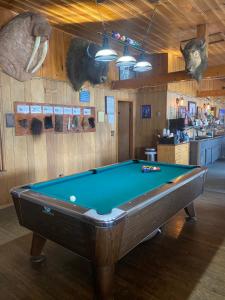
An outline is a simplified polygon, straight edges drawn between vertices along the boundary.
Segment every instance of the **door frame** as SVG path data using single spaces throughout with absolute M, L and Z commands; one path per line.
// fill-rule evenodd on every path
M 118 114 L 119 106 L 119 102 L 128 102 L 130 107 L 130 121 L 129 119 L 130 135 L 129 139 L 130 141 L 130 155 L 131 159 L 134 159 L 135 157 L 135 146 L 134 148 L 135 142 L 135 105 L 134 101 L 133 101 L 129 99 L 117 99 L 116 102 L 116 117 L 117 115 L 116 124 L 116 158 L 118 163 L 118 156 L 119 138 L 118 128 L 119 118 Z

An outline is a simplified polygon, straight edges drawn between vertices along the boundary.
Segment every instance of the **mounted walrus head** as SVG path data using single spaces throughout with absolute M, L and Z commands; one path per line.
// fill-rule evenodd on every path
M 107 80 L 108 67 L 108 63 L 102 62 L 95 62 L 95 55 L 100 48 L 97 44 L 78 38 L 74 38 L 71 42 L 69 49 L 68 49 L 66 65 L 67 73 L 69 79 L 74 89 L 74 90 L 78 91 L 82 86 L 85 81 L 89 81 L 92 85 L 103 83 Z
M 183 50 L 181 46 L 180 45 L 180 50 L 182 53 L 185 60 L 185 68 L 188 73 L 195 79 L 199 82 L 202 78 L 203 73 L 204 71 L 207 67 L 208 60 L 206 48 L 206 44 L 205 40 L 201 39 L 191 39 L 185 46 Z
M 33 74 L 41 67 L 46 57 L 48 49 L 48 42 L 51 32 L 51 27 L 46 19 L 41 14 L 30 12 L 26 12 L 16 16 L 8 23 L 1 28 L 0 33 L 0 66 L 5 73 L 20 81 L 25 81 L 31 79 Z

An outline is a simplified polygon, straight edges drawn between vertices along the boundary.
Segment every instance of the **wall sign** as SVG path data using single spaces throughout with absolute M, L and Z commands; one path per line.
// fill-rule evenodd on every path
M 141 105 L 141 118 L 143 119 L 147 119 L 151 118 L 151 105 Z
M 185 118 L 186 114 L 186 106 L 179 106 L 178 109 L 178 118 Z
M 73 108 L 73 115 L 81 115 L 81 109 L 82 108 L 77 107 Z
M 25 105 L 22 104 L 17 106 L 17 111 L 15 112 L 19 113 L 24 114 L 29 114 L 30 113 L 30 109 L 28 105 L 24 104 Z
M 90 115 L 91 115 L 91 109 L 87 108 L 84 108 L 83 111 L 83 115 L 87 116 Z
M 31 105 L 30 108 L 31 114 L 41 114 L 42 112 L 42 106 L 38 105 Z
M 197 111 L 197 109 L 196 102 L 190 101 L 188 101 L 188 110 L 191 116 L 192 116 L 196 115 Z
M 55 106 L 54 109 L 54 114 L 61 115 L 62 115 L 64 111 L 63 112 L 63 107 Z
M 113 127 L 114 126 L 115 120 L 115 101 L 114 96 L 106 96 L 105 99 L 105 113 L 107 114 L 109 125 L 110 123 Z
M 225 116 L 225 109 L 219 109 L 219 117 L 223 119 Z
M 105 113 L 108 114 L 114 114 L 115 110 L 115 101 L 114 96 L 106 96 L 105 99 Z
M 43 113 L 46 114 L 53 114 L 53 107 L 51 106 L 43 106 Z
M 82 88 L 79 93 L 79 101 L 82 102 L 90 102 L 90 94 L 89 90 Z
M 64 114 L 67 115 L 72 115 L 72 107 L 64 107 Z

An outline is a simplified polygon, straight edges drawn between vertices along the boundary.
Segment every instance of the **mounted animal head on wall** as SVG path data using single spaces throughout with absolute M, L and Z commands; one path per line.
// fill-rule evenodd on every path
M 204 71 L 207 67 L 208 60 L 206 48 L 207 48 L 206 41 L 203 39 L 191 39 L 185 46 L 183 50 L 181 46 L 180 45 L 180 49 L 183 55 L 185 62 L 185 68 L 188 73 L 195 79 L 199 82 L 202 78 L 203 73 Z
M 51 32 L 51 27 L 46 19 L 41 14 L 30 12 L 26 12 L 16 16 L 8 23 L 1 28 L 0 33 L 0 66 L 5 73 L 14 78 L 20 81 L 25 81 L 31 79 L 34 73 L 41 67 L 46 57 L 48 49 L 48 42 Z
M 69 49 L 68 49 L 66 65 L 67 73 L 69 79 L 74 89 L 74 90 L 78 91 L 82 86 L 85 81 L 89 81 L 92 85 L 103 83 L 107 80 L 108 68 L 108 63 L 102 62 L 95 62 L 95 55 L 100 48 L 97 44 L 78 38 L 74 38 L 71 42 Z

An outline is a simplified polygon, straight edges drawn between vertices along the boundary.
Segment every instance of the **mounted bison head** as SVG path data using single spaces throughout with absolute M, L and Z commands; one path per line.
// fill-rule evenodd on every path
M 82 39 L 74 38 L 71 42 L 69 49 L 68 49 L 66 65 L 68 78 L 72 84 L 73 88 L 77 91 L 80 89 L 85 81 L 89 81 L 92 85 L 103 83 L 107 80 L 108 64 L 104 62 L 95 62 L 95 55 L 100 48 L 100 46 Z
M 206 50 L 206 44 L 205 40 L 199 39 L 191 39 L 185 46 L 183 50 L 181 46 L 180 48 L 181 51 L 185 60 L 185 68 L 188 73 L 191 74 L 192 77 L 198 81 L 202 80 L 202 76 L 204 71 L 207 67 L 207 62 L 208 60 Z
M 48 50 L 48 42 L 51 31 L 51 27 L 45 18 L 39 14 L 30 12 L 26 12 L 16 16 L 7 24 L 0 29 L 0 65 L 4 72 L 16 79 L 20 81 L 23 81 L 31 79 L 33 74 L 40 68 L 44 61 Z

